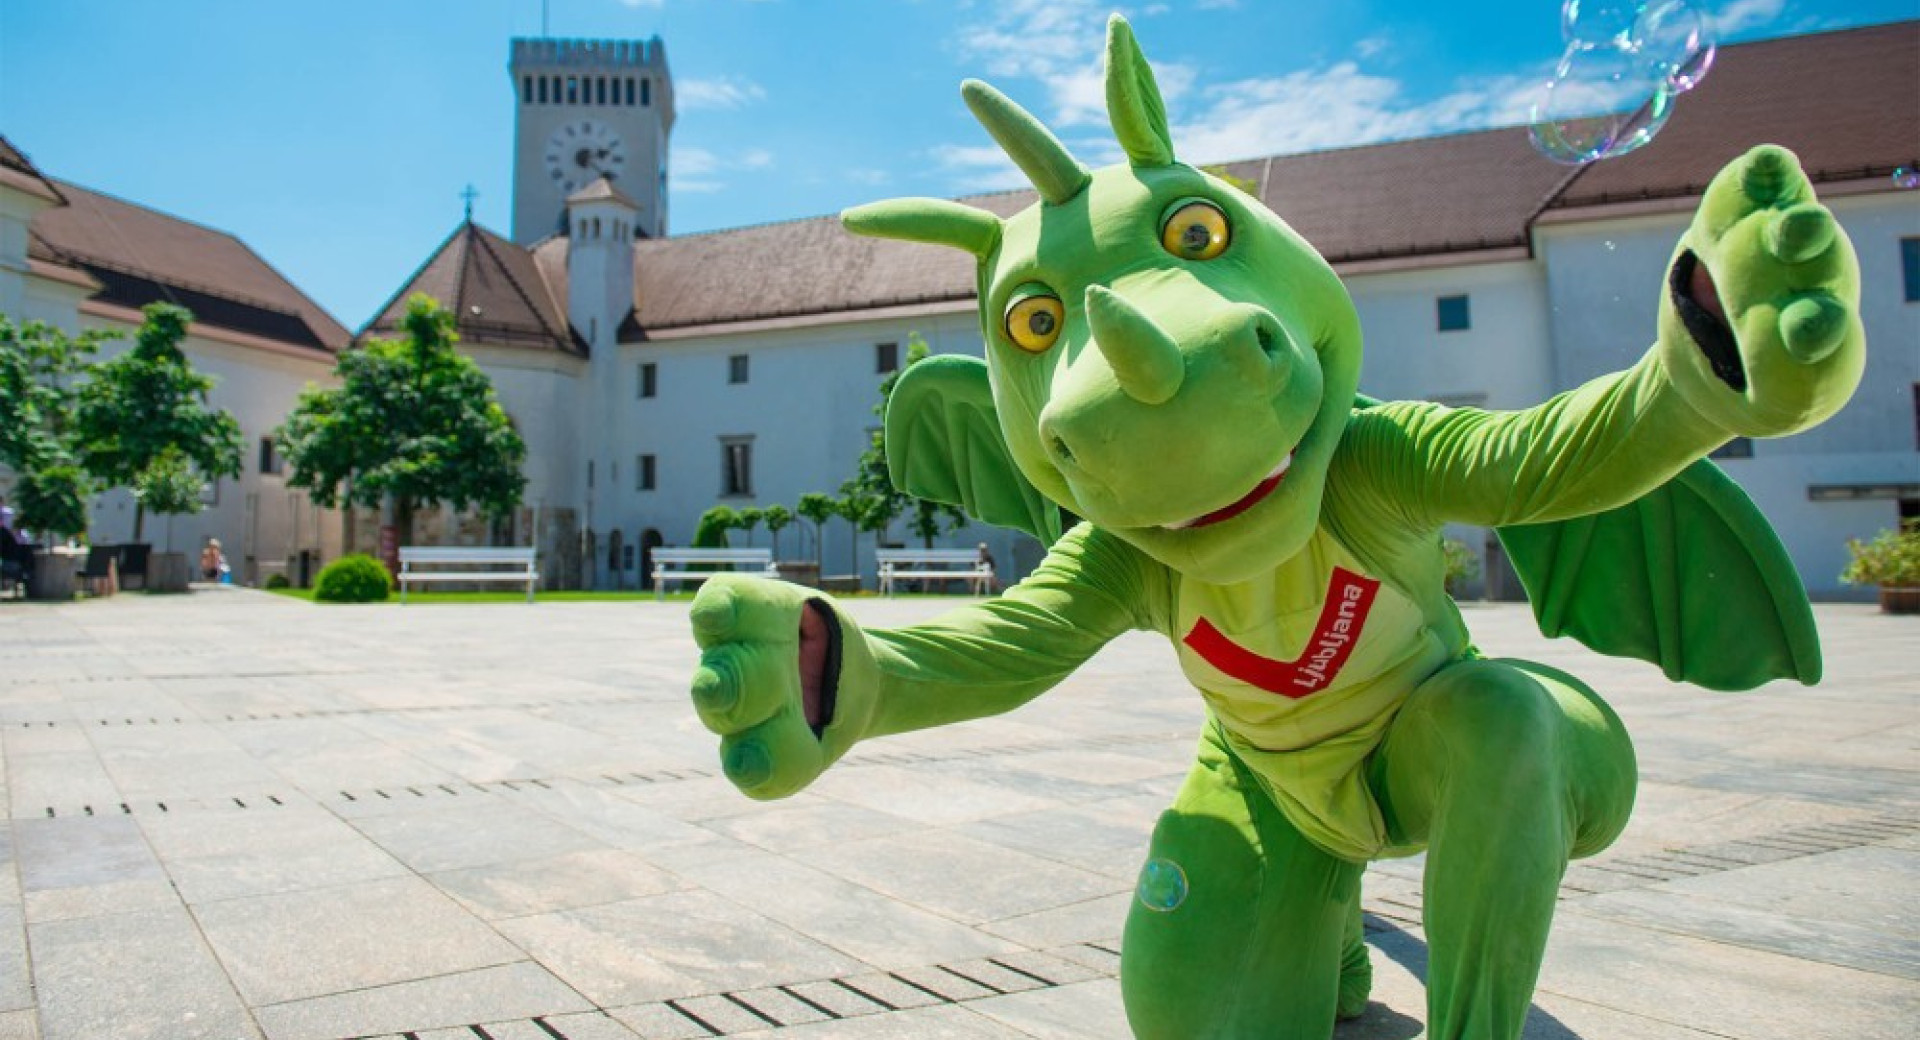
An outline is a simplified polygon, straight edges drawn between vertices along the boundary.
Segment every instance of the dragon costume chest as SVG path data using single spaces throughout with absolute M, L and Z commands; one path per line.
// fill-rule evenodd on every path
M 1296 751 L 1351 730 L 1396 706 L 1416 683 L 1446 658 L 1417 603 L 1371 573 L 1354 554 L 1323 530 L 1316 533 L 1302 552 L 1262 578 L 1225 587 L 1185 580 L 1177 593 L 1176 637 L 1183 673 L 1200 689 L 1226 728 L 1255 748 Z

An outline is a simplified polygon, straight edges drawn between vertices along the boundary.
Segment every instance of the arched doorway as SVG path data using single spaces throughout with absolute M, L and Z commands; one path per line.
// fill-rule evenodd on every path
M 638 582 L 641 589 L 650 591 L 653 587 L 652 568 L 652 553 L 654 549 L 664 545 L 664 537 L 657 529 L 647 528 L 642 532 L 640 540 L 640 553 Z

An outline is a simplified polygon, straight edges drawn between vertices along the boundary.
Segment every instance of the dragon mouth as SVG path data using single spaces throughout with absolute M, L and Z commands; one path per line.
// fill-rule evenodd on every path
M 1243 497 L 1227 506 L 1190 520 L 1163 525 L 1166 530 L 1176 531 L 1200 528 L 1220 523 L 1246 512 L 1268 496 L 1281 484 L 1293 461 L 1293 452 L 1289 452 L 1280 464 Z

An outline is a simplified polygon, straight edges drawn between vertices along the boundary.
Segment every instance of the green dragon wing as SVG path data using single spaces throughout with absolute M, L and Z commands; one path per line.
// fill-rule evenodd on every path
M 903 372 L 892 393 L 885 418 L 885 435 L 890 476 L 896 488 L 916 497 L 955 505 L 980 522 L 1024 531 L 1049 546 L 1062 534 L 1060 511 L 1021 475 L 1003 439 L 992 397 L 986 364 L 978 358 L 941 354 L 913 364 Z
M 1659 665 L 1668 678 L 1719 690 L 1747 690 L 1774 679 L 1792 678 L 1809 685 L 1819 681 L 1823 666 L 1816 627 L 1802 582 L 1773 530 L 1741 488 L 1708 459 L 1701 459 L 1641 499 L 1607 512 L 1562 521 L 1495 529 L 1528 593 L 1540 629 L 1548 636 L 1569 635 L 1600 653 L 1637 658 Z

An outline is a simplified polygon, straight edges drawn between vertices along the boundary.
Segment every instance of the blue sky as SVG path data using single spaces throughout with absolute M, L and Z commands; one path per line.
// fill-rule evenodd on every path
M 674 234 L 831 213 L 847 205 L 898 194 L 953 195 L 1010 185 L 1009 168 L 958 101 L 957 84 L 967 75 L 989 79 L 1037 113 L 1090 162 L 1111 161 L 1097 79 L 1103 21 L 1111 9 L 1127 13 L 1159 73 L 1183 159 L 1214 161 L 1519 122 L 1564 48 L 1555 0 L 1147 0 L 548 0 L 552 36 L 664 39 L 680 106 L 671 144 Z M 464 185 L 478 189 L 475 219 L 503 233 L 508 231 L 514 99 L 505 70 L 509 38 L 541 34 L 541 0 L 166 0 L 0 0 L 0 130 L 49 174 L 236 233 L 348 326 L 358 328 L 460 220 Z M 1695 0 L 1728 42 L 1920 17 L 1920 0 Z M 1913 103 L 1912 84 L 1889 84 L 1889 103 Z

